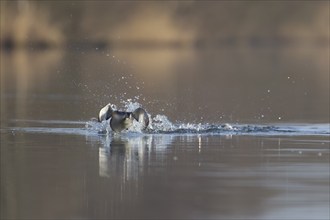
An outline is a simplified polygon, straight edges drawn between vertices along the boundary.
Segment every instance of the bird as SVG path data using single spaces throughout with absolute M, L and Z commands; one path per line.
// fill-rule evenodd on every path
M 142 124 L 142 130 L 144 130 L 148 127 L 149 123 L 149 118 L 147 113 L 144 109 L 140 107 L 135 110 L 132 112 L 113 110 L 110 103 L 109 103 L 101 109 L 98 116 L 98 122 L 101 122 L 110 118 L 110 125 L 111 129 L 115 132 L 120 132 L 124 130 L 128 130 L 133 124 L 134 119 L 135 120 Z

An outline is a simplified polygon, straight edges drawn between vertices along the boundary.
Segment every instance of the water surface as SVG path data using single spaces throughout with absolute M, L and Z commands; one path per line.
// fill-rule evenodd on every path
M 192 218 L 235 219 L 239 218 L 264 219 L 284 218 L 289 219 L 328 219 L 329 212 L 329 125 L 233 125 L 230 129 L 220 127 L 207 130 L 209 125 L 192 125 L 188 128 L 168 131 L 166 126 L 146 133 L 131 131 L 119 134 L 107 133 L 99 133 L 100 125 L 79 121 L 13 120 L 7 123 L 13 127 L 1 130 L 2 151 L 1 158 L 2 216 L 6 218 L 85 218 L 89 219 L 110 218 L 118 219 L 125 218 L 174 218 Z
M 34 52 L 18 51 L 1 55 L 1 99 L 1 219 L 120 219 L 124 218 L 185 219 L 329 219 L 329 83 L 327 49 L 323 48 L 232 48 L 227 48 L 216 50 L 107 50 L 83 50 L 78 48 L 68 51 L 59 50 Z M 133 130 L 119 134 L 110 133 L 106 122 L 99 124 L 89 120 L 97 115 L 100 108 L 110 102 L 123 110 L 141 105 L 147 110 L 152 119 L 151 127 L 146 131 Z

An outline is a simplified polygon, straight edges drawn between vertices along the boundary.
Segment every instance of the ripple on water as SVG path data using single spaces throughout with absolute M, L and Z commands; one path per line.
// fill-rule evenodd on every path
M 264 136 L 300 136 L 304 135 L 321 136 L 326 136 L 330 134 L 329 124 L 281 124 L 267 125 L 245 124 L 218 124 L 200 123 L 196 124 L 190 123 L 176 123 L 172 122 L 164 115 L 157 115 L 151 118 L 149 127 L 146 131 L 141 130 L 141 126 L 136 121 L 128 131 L 124 131 L 123 133 L 138 133 L 146 135 L 159 134 L 183 135 L 188 134 L 213 135 L 241 135 Z M 112 132 L 108 121 L 104 121 L 100 123 L 94 120 L 86 121 L 42 120 L 19 120 L 19 122 L 24 122 L 24 126 L 13 127 L 1 129 L 2 133 L 8 130 L 14 132 L 41 133 L 45 133 L 87 135 L 98 135 L 111 134 Z

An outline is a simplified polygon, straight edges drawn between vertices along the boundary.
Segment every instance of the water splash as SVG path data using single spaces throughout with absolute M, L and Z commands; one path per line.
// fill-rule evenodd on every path
M 224 135 L 330 135 L 330 124 L 287 124 L 265 125 L 243 124 L 233 124 L 233 125 L 226 123 L 225 124 L 195 123 L 191 123 L 171 122 L 166 115 L 158 114 L 154 116 L 148 113 L 150 122 L 148 128 L 144 131 L 142 125 L 134 120 L 133 124 L 134 125 L 127 130 L 121 133 L 162 134 L 201 134 Z M 109 121 L 105 121 L 101 123 L 90 121 L 86 123 L 86 128 L 93 133 L 106 134 L 112 133 L 111 129 L 109 125 Z M 120 104 L 124 107 L 118 110 L 121 110 L 131 112 L 142 106 L 138 101 L 139 97 L 135 97 L 133 101 L 132 99 L 122 100 Z M 113 109 L 118 109 L 116 105 L 112 105 Z
M 165 115 L 157 115 L 153 118 L 151 118 L 150 123 L 150 131 L 155 131 L 155 132 L 159 131 L 170 132 L 176 130 L 176 126 L 171 122 L 168 119 Z
M 330 133 L 330 124 L 270 124 L 266 125 L 250 124 L 231 124 L 189 123 L 173 122 L 169 120 L 167 116 L 158 114 L 154 116 L 148 113 L 150 122 L 148 128 L 144 131 L 142 124 L 134 120 L 133 125 L 126 131 L 121 132 L 120 135 L 131 134 L 141 134 L 145 135 L 162 134 L 172 134 L 176 135 L 194 134 L 217 135 L 245 135 L 266 136 L 283 135 L 287 136 L 302 135 L 319 135 L 328 136 Z M 12 132 L 21 131 L 25 132 L 42 133 L 75 134 L 94 135 L 98 135 L 113 134 L 109 124 L 109 120 L 101 123 L 94 119 L 84 122 L 80 121 L 46 120 L 12 120 L 16 123 L 22 123 L 25 127 L 13 127 L 8 129 Z M 122 108 L 118 109 L 113 103 L 111 108 L 130 112 L 140 107 L 144 107 L 140 103 L 131 99 L 121 101 Z M 1 129 L 1 132 L 6 132 L 6 129 Z M 134 100 L 138 100 L 139 97 L 135 97 Z M 27 123 L 31 127 L 26 127 Z M 42 123 L 43 127 L 38 126 Z M 85 127 L 81 127 L 84 123 Z
M 133 126 L 123 133 L 159 134 L 176 134 L 180 135 L 184 134 L 229 135 L 253 135 L 257 136 L 262 135 L 268 136 L 279 135 L 291 136 L 298 135 L 330 135 L 330 124 L 283 124 L 269 125 L 237 124 L 231 125 L 227 123 L 225 124 L 218 124 L 200 123 L 196 124 L 192 123 L 173 123 L 164 115 L 157 115 L 150 118 L 150 122 L 149 126 L 146 130 L 142 130 L 142 125 L 134 120 Z M 99 133 L 103 134 L 112 132 L 109 126 L 109 121 L 101 123 L 95 122 L 86 122 L 87 128 L 93 132 L 97 131 Z
M 104 134 L 109 133 L 110 130 L 108 125 L 109 125 L 108 121 L 104 121 L 100 123 L 98 121 L 94 120 L 90 120 L 85 123 L 85 127 L 87 131 L 91 133 Z
M 330 131 L 329 124 L 295 124 L 257 125 L 249 125 L 237 124 L 233 125 L 225 124 L 207 124 L 175 123 L 170 122 L 165 115 L 157 115 L 152 120 L 152 122 L 149 128 L 145 130 L 141 130 L 141 125 L 136 122 L 133 125 L 129 130 L 121 132 L 119 135 L 150 135 L 159 134 L 164 135 L 168 134 L 175 135 L 187 135 L 191 134 L 206 135 L 241 135 L 264 136 L 296 136 L 303 135 L 330 136 Z M 55 122 L 55 125 L 51 120 L 48 125 L 44 120 L 41 123 L 43 127 L 33 125 L 33 127 L 29 126 L 4 128 L 0 129 L 1 134 L 2 133 L 10 132 L 14 134 L 18 132 L 29 133 L 43 133 L 87 135 L 88 136 L 113 134 L 109 125 L 109 121 L 103 121 L 102 123 L 93 120 L 85 122 L 85 127 L 82 127 L 81 121 L 76 124 L 71 123 L 73 122 L 65 123 L 65 121 Z
M 128 100 L 124 100 L 120 102 L 124 105 L 124 111 L 131 112 L 132 112 L 136 109 L 140 107 L 142 107 L 140 103 L 136 101 L 134 101 L 131 99 L 126 99 Z M 136 99 L 140 98 L 137 95 Z

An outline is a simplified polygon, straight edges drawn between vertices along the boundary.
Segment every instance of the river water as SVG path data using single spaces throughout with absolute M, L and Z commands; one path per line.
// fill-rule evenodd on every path
M 246 58 L 247 50 L 191 51 L 116 51 L 94 49 L 90 52 L 76 47 L 74 51 L 29 52 L 18 51 L 1 56 L 1 219 L 121 219 L 125 218 L 186 219 L 329 219 L 329 152 L 329 85 L 326 61 L 318 59 L 326 50 L 317 50 L 314 57 L 293 49 L 279 50 L 249 50 L 250 56 Z M 110 103 L 125 111 L 140 106 L 147 110 L 152 120 L 150 128 L 144 132 L 135 129 L 116 134 L 109 131 L 108 122 L 98 123 L 91 120 L 105 104 Z

